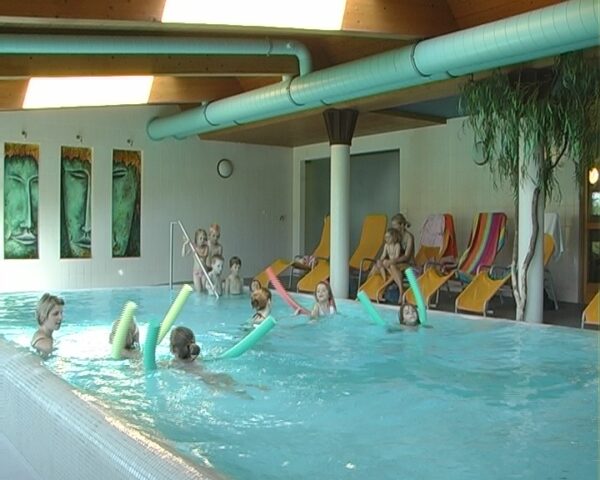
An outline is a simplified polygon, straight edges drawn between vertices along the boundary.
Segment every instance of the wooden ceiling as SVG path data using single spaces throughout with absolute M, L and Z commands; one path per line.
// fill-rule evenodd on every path
M 243 27 L 173 24 L 160 23 L 165 0 L 0 0 L 0 33 L 91 35 L 146 35 L 164 37 L 188 37 L 211 38 L 227 37 L 289 39 L 300 41 L 310 50 L 315 71 L 321 69 L 413 43 L 420 39 L 438 36 L 558 3 L 552 0 L 347 0 L 342 32 L 321 32 Z M 149 104 L 177 104 L 182 110 L 280 81 L 282 75 L 297 75 L 298 67 L 295 57 L 274 56 L 146 55 L 0 55 L 0 110 L 21 110 L 29 77 L 34 76 L 155 75 Z M 344 106 L 354 108 L 360 111 L 355 136 L 359 136 L 443 123 L 446 119 L 430 115 L 402 114 L 398 106 L 455 95 L 462 82 L 458 79 L 403 90 L 356 101 Z M 205 139 L 287 146 L 299 146 L 328 140 L 320 109 L 202 135 Z

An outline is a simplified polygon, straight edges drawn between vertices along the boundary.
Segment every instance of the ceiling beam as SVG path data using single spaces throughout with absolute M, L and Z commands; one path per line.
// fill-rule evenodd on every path
M 466 29 L 533 10 L 561 3 L 562 0 L 446 0 L 451 11 L 456 21 L 458 29 Z
M 385 109 L 372 112 L 377 114 L 386 115 L 397 118 L 402 118 L 408 120 L 417 120 L 426 122 L 432 124 L 446 124 L 447 122 L 446 118 L 434 115 L 423 114 L 414 112 L 403 111 L 400 109 Z
M 264 56 L 254 55 L 250 56 L 238 55 L 219 56 L 213 55 L 0 55 L 0 78 L 23 78 L 33 76 L 43 76 L 47 77 L 60 76 L 162 75 L 185 76 L 194 75 L 217 76 L 298 75 L 298 64 L 296 58 L 291 56 Z
M 342 27 L 344 31 L 367 32 L 376 32 L 389 35 L 407 40 L 436 36 L 456 30 L 457 24 L 448 5 L 445 0 L 347 0 Z
M 154 79 L 148 103 L 153 104 L 198 104 L 204 102 L 216 100 L 242 93 L 244 89 L 238 80 L 231 78 L 157 76 Z M 261 78 L 262 82 L 266 84 L 266 82 L 275 83 L 281 80 L 277 77 L 266 78 Z

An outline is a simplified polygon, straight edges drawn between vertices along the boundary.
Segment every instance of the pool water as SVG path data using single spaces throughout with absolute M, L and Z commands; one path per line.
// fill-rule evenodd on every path
M 236 479 L 399 479 L 598 479 L 598 332 L 465 317 L 429 312 L 429 328 L 399 329 L 394 308 L 380 311 L 391 328 L 374 325 L 357 302 L 338 301 L 339 314 L 308 325 L 306 317 L 295 317 L 285 303 L 274 297 L 273 315 L 279 324 L 252 349 L 239 358 L 203 363 L 206 371 L 228 375 L 237 383 L 228 389 L 207 384 L 195 373 L 169 367 L 168 338 L 157 348 L 158 371 L 145 375 L 139 359 L 112 361 L 107 341 L 112 321 L 118 317 L 126 300 L 138 303 L 137 320 L 144 340 L 147 320 L 163 317 L 177 293 L 165 287 L 62 292 L 66 302 L 64 324 L 55 335 L 57 351 L 45 364 L 80 390 L 97 398 L 142 431 L 166 439 L 185 455 Z M 244 334 L 243 326 L 251 314 L 248 296 L 215 299 L 192 294 L 175 322 L 192 328 L 206 358 L 227 350 Z M 8 295 L 0 296 L 0 335 L 27 348 L 35 327 L 35 307 L 40 292 Z M 298 301 L 310 307 L 311 298 L 299 296 Z

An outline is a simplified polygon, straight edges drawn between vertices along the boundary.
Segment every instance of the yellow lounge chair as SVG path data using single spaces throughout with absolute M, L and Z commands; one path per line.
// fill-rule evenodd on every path
M 455 312 L 461 310 L 480 314 L 486 316 L 488 309 L 488 303 L 503 285 L 507 283 L 511 277 L 510 269 L 508 273 L 496 279 L 490 277 L 490 272 L 486 270 L 481 270 L 457 297 L 455 301 Z
M 491 278 L 489 274 L 493 274 L 494 266 L 488 271 L 480 271 L 456 298 L 455 303 L 455 311 L 463 310 L 481 314 L 485 317 L 489 309 L 487 307 L 488 303 L 499 290 L 507 283 L 511 276 L 510 271 L 510 267 L 503 267 L 507 272 L 506 274 L 497 278 Z M 552 256 L 555 247 L 553 237 L 548 234 L 544 234 L 543 256 L 544 268 Z M 558 309 L 552 279 L 550 272 L 545 269 L 545 279 L 549 279 L 552 297 L 553 297 L 556 309 Z
M 600 326 L 600 292 L 597 292 L 585 309 L 582 314 L 582 318 L 581 327 L 583 328 L 587 325 L 593 325 Z
M 360 272 L 371 267 L 372 262 L 371 259 L 376 256 L 383 243 L 387 221 L 387 216 L 376 214 L 366 216 L 363 224 L 359 243 L 349 261 L 349 267 Z M 305 275 L 297 284 L 297 290 L 304 292 L 313 292 L 316 286 L 320 281 L 327 280 L 330 274 L 329 267 L 329 262 L 325 260 L 320 260 L 312 271 Z
M 312 253 L 313 258 L 328 259 L 330 255 L 330 217 L 328 214 L 324 220 L 320 242 Z M 279 275 L 289 268 L 293 268 L 290 277 L 290 284 L 288 289 L 291 284 L 292 276 L 298 271 L 305 273 L 311 269 L 308 265 L 294 261 L 278 258 L 269 266 L 277 277 Z M 264 270 L 254 277 L 254 278 L 260 282 L 262 286 L 267 286 L 269 282 L 269 279 L 265 268 Z

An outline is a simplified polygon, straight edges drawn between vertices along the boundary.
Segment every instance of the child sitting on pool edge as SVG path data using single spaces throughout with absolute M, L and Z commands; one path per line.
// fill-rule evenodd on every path
M 123 357 L 131 357 L 139 355 L 139 330 L 134 318 L 132 320 L 127 333 L 125 343 L 122 350 L 121 355 Z M 121 318 L 114 320 L 109 337 L 109 344 L 113 345 L 112 344 L 117 331 L 120 319 Z
M 399 323 L 406 326 L 415 327 L 420 325 L 420 321 L 418 312 L 417 308 L 413 305 L 409 303 L 406 303 L 400 307 L 399 314 Z
M 315 290 L 314 295 L 316 301 L 310 315 L 312 320 L 316 320 L 318 317 L 332 315 L 337 313 L 337 309 L 331 288 L 328 282 L 324 281 L 321 281 L 317 283 Z

